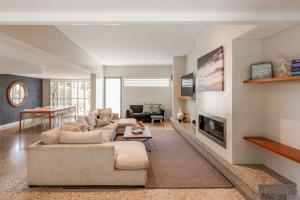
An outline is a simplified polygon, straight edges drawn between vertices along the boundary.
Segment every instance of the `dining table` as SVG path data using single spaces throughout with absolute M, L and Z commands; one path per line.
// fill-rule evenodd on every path
M 76 106 L 56 106 L 58 107 L 52 106 L 48 106 L 44 107 L 40 107 L 27 109 L 20 111 L 19 120 L 19 129 L 21 132 L 22 128 L 22 121 L 25 115 L 30 115 L 34 116 L 39 115 L 43 115 L 49 119 L 49 129 L 53 128 L 52 127 L 52 120 L 56 113 L 74 110 L 75 114 L 75 120 L 76 118 Z

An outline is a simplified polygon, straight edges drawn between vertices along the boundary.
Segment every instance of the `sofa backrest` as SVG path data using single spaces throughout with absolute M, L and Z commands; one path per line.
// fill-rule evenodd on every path
M 134 112 L 132 113 L 142 113 L 143 111 L 143 105 L 130 105 L 130 109 Z
M 94 165 L 93 168 L 99 170 L 103 173 L 114 170 L 115 148 L 112 144 L 107 143 L 99 144 L 58 144 L 44 145 L 41 140 L 28 147 L 28 165 L 31 169 L 35 169 L 39 167 L 42 172 L 44 167 L 45 168 L 54 173 L 55 169 L 51 169 L 48 167 L 58 168 L 56 172 L 59 173 L 59 169 L 63 165 L 65 169 L 69 170 L 73 169 L 79 172 L 90 165 Z M 53 163 L 47 167 L 49 164 L 49 162 Z M 38 163 L 39 163 L 39 166 L 34 166 Z M 34 174 L 34 170 L 33 170 L 31 174 Z M 53 167 L 55 165 L 60 167 Z M 73 164 L 76 163 L 76 165 Z

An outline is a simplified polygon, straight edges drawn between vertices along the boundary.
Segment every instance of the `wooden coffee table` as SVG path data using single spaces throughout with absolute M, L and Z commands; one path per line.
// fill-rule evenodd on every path
M 146 147 L 146 149 L 150 152 L 151 152 L 150 143 L 149 144 L 149 139 L 152 139 L 152 135 L 149 127 L 147 126 L 145 126 L 143 133 L 139 134 L 133 134 L 132 131 L 132 126 L 126 126 L 123 137 L 124 139 L 129 141 L 131 140 L 136 141 L 140 141 L 144 143 Z

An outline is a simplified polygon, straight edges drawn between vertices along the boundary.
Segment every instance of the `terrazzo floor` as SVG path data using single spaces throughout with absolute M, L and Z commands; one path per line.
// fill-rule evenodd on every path
M 61 200 L 66 199 L 74 199 L 78 200 L 85 199 L 96 199 L 141 200 L 153 200 L 161 199 L 168 200 L 187 199 L 192 200 L 196 199 L 202 200 L 206 199 L 213 200 L 240 200 L 244 199 L 241 195 L 235 188 L 197 189 L 145 189 L 141 188 L 125 189 L 107 189 L 97 188 L 89 189 L 87 188 L 67 189 L 60 187 L 36 187 L 28 188 L 26 181 L 26 146 L 38 140 L 41 130 L 32 128 L 24 129 L 20 135 L 17 127 L 4 130 L 0 130 L 0 199 L 11 199 L 16 200 L 23 199 L 27 200 L 38 199 L 57 199 Z M 156 126 L 150 128 L 167 129 L 173 129 L 167 123 L 164 127 Z

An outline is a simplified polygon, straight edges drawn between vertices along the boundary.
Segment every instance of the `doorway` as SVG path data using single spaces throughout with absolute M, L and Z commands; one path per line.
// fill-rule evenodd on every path
M 105 77 L 104 84 L 104 90 L 105 95 L 104 104 L 105 108 L 111 108 L 113 113 L 118 113 L 119 117 L 121 117 L 122 113 L 122 108 L 121 110 L 122 104 L 122 77 Z

